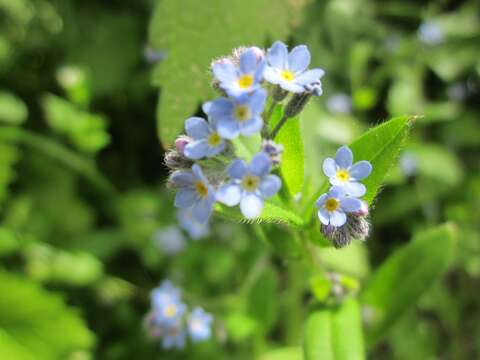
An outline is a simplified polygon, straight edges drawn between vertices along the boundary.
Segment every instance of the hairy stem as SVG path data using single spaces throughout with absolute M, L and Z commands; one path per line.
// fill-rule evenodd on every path
M 290 117 L 288 117 L 284 115 L 282 117 L 275 127 L 272 131 L 269 137 L 270 139 L 274 140 L 279 131 L 288 119 Z

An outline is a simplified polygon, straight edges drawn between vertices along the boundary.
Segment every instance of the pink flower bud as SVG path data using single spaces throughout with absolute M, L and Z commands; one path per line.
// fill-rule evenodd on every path
M 175 145 L 176 149 L 180 154 L 184 155 L 184 150 L 186 146 L 191 140 L 189 137 L 185 136 L 182 135 L 175 140 Z

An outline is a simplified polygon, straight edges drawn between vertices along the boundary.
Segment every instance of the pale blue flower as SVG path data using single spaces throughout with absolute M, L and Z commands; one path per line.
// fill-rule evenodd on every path
M 315 69 L 307 70 L 310 63 L 311 57 L 308 48 L 304 45 L 295 46 L 289 54 L 287 47 L 284 43 L 277 40 L 268 51 L 266 56 L 268 64 L 264 73 L 264 78 L 270 83 L 279 85 L 283 89 L 295 93 L 299 93 L 304 92 L 306 87 L 313 83 L 319 83 L 320 79 L 324 74 L 323 69 Z
M 182 321 L 178 320 L 170 326 L 164 329 L 163 333 L 162 346 L 165 349 L 171 349 L 173 348 L 180 349 L 184 348 L 186 340 L 186 332 L 182 325 Z
M 217 193 L 218 200 L 228 206 L 234 206 L 240 204 L 240 210 L 245 217 L 250 219 L 259 216 L 263 208 L 264 199 L 272 196 L 280 190 L 281 186 L 281 181 L 279 177 L 275 175 L 269 174 L 271 169 L 271 161 L 269 156 L 262 151 L 254 156 L 249 165 L 242 160 L 238 159 L 233 161 L 228 168 L 228 171 L 231 181 L 219 189 Z
M 176 323 L 185 314 L 186 310 L 186 305 L 179 299 L 171 298 L 166 301 L 158 304 L 155 309 L 155 322 L 159 325 L 168 327 Z
M 262 80 L 265 67 L 265 61 L 257 56 L 258 51 L 253 48 L 248 48 L 240 55 L 238 68 L 229 59 L 222 59 L 214 63 L 212 69 L 215 77 L 220 83 L 220 87 L 226 91 L 229 96 L 236 97 L 243 94 L 249 93 L 255 90 L 259 87 Z
M 158 308 L 164 305 L 162 304 L 178 301 L 180 300 L 181 293 L 179 288 L 175 287 L 169 280 L 164 280 L 160 286 L 152 290 L 151 295 L 151 302 L 153 308 Z
M 186 244 L 185 238 L 181 231 L 178 227 L 174 226 L 168 226 L 168 227 L 160 229 L 155 232 L 153 236 L 154 243 L 167 255 L 173 255 L 183 250 Z
M 250 95 L 245 95 L 235 98 L 229 98 L 221 97 L 214 100 L 203 105 L 203 111 L 211 118 L 217 120 L 217 130 L 221 137 L 228 139 L 234 139 L 240 134 L 250 136 L 260 131 L 263 126 L 263 121 L 261 115 L 263 111 L 267 94 L 264 89 L 258 89 Z
M 192 210 L 188 208 L 186 209 L 180 209 L 177 213 L 177 219 L 181 228 L 187 232 L 192 239 L 197 240 L 202 238 L 208 236 L 210 230 L 208 223 L 200 223 L 194 220 Z
M 188 329 L 193 342 L 198 342 L 208 340 L 211 336 L 211 326 L 213 319 L 212 315 L 205 312 L 201 307 L 196 307 L 191 313 L 188 319 Z
M 332 95 L 328 98 L 326 102 L 326 106 L 329 111 L 334 114 L 336 113 L 341 114 L 350 114 L 352 110 L 352 101 L 351 97 L 346 94 L 340 93 Z
M 198 117 L 192 117 L 186 120 L 185 129 L 187 134 L 192 140 L 184 147 L 183 152 L 186 157 L 195 160 L 207 157 L 211 157 L 217 155 L 225 149 L 225 142 L 219 134 L 217 130 L 216 121 L 212 118 L 208 123 L 205 119 Z
M 203 174 L 199 165 L 193 164 L 191 172 L 185 171 L 178 171 L 173 173 L 170 179 L 174 186 L 179 187 L 175 199 L 175 206 L 178 208 L 191 208 L 192 210 L 193 218 L 200 223 L 206 223 L 212 211 L 213 204 L 215 203 L 215 194 L 213 188 L 209 183 L 207 178 Z
M 443 31 L 439 25 L 434 22 L 430 21 L 424 21 L 420 26 L 417 32 L 417 35 L 422 42 L 428 45 L 436 45 L 442 43 L 444 39 L 444 35 Z
M 328 193 L 322 194 L 316 202 L 316 206 L 318 207 L 318 216 L 323 225 L 331 225 L 336 227 L 340 227 L 346 223 L 347 219 L 346 213 L 354 213 L 360 211 L 362 208 L 362 201 L 353 197 L 347 197 L 344 188 L 339 186 L 333 186 Z
M 408 176 L 412 176 L 416 174 L 418 170 L 418 160 L 416 156 L 412 153 L 407 151 L 403 153 L 400 157 L 399 164 L 401 169 L 407 177 Z
M 337 150 L 335 159 L 329 158 L 325 159 L 323 163 L 323 170 L 325 175 L 329 177 L 330 184 L 344 187 L 346 192 L 348 195 L 358 197 L 363 196 L 366 192 L 366 187 L 357 181 L 364 179 L 369 176 L 372 170 L 372 165 L 367 160 L 360 161 L 352 165 L 353 157 L 352 151 L 346 146 L 343 146 Z

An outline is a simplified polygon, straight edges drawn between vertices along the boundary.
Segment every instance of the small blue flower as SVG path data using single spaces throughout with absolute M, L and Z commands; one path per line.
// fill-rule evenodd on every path
M 208 123 L 205 119 L 198 117 L 192 117 L 186 120 L 185 129 L 189 137 L 193 139 L 185 147 L 183 151 L 186 157 L 195 160 L 205 157 L 211 157 L 217 155 L 225 149 L 225 142 L 216 130 L 216 121 L 212 119 Z
M 193 342 L 198 342 L 208 340 L 211 336 L 211 326 L 213 319 L 212 315 L 205 312 L 201 307 L 196 307 L 191 313 L 188 322 L 188 329 Z
M 182 171 L 174 172 L 171 177 L 171 182 L 179 188 L 175 198 L 175 206 L 178 208 L 191 208 L 192 210 L 193 218 L 200 223 L 206 223 L 208 220 L 215 202 L 215 194 L 213 189 L 210 185 L 207 178 L 203 174 L 199 165 L 195 164 L 192 167 L 192 172 Z
M 217 120 L 217 130 L 221 137 L 228 139 L 234 139 L 240 134 L 250 136 L 262 130 L 263 122 L 261 115 L 263 111 L 267 94 L 264 89 L 258 89 L 250 95 L 243 95 L 234 99 L 222 97 L 218 98 L 214 101 L 208 102 L 203 105 L 203 110 L 211 118 Z
M 249 93 L 257 89 L 260 85 L 265 67 L 265 62 L 262 58 L 258 59 L 257 55 L 258 51 L 253 48 L 248 48 L 239 56 L 239 64 L 238 69 L 229 59 L 223 59 L 215 63 L 212 68 L 214 74 L 216 78 L 220 83 L 220 87 L 226 91 L 229 96 L 236 97 L 243 94 Z
M 331 225 L 337 227 L 344 225 L 347 219 L 346 213 L 352 213 L 360 211 L 362 208 L 362 201 L 353 197 L 347 197 L 344 188 L 339 186 L 333 186 L 328 193 L 322 194 L 316 202 L 316 206 L 319 208 L 318 213 L 319 220 L 325 225 Z
M 306 87 L 313 83 L 319 83 L 319 79 L 324 75 L 324 71 L 321 69 L 306 70 L 310 63 L 310 53 L 308 49 L 305 45 L 296 46 L 289 54 L 287 47 L 284 43 L 277 40 L 268 51 L 266 56 L 268 64 L 264 73 L 264 77 L 268 82 L 278 85 L 285 90 L 295 93 L 299 93 L 304 92 Z
M 175 287 L 169 280 L 164 280 L 160 286 L 152 290 L 151 295 L 151 302 L 154 309 L 162 307 L 164 303 L 169 303 L 179 301 L 181 293 L 179 288 Z
M 192 239 L 197 240 L 207 236 L 210 230 L 208 223 L 200 223 L 194 220 L 192 210 L 188 208 L 186 209 L 180 209 L 177 213 L 177 219 L 181 228 L 187 232 Z
M 346 192 L 348 195 L 358 197 L 363 196 L 366 192 L 366 187 L 357 181 L 364 179 L 369 176 L 372 170 L 372 165 L 367 160 L 360 161 L 352 165 L 353 157 L 352 151 L 346 146 L 343 146 L 337 150 L 335 159 L 329 158 L 325 159 L 323 163 L 323 170 L 325 175 L 329 177 L 330 184 L 344 187 Z
M 417 35 L 422 42 L 428 45 L 436 45 L 442 43 L 444 39 L 444 34 L 442 29 L 439 25 L 434 22 L 430 21 L 424 21 L 420 26 L 417 32 Z
M 154 243 L 167 255 L 173 255 L 183 250 L 186 244 L 184 236 L 178 227 L 174 226 L 168 226 L 170 227 L 163 228 L 156 231 L 153 236 Z
M 186 305 L 179 299 L 172 298 L 167 301 L 160 303 L 155 309 L 155 321 L 158 325 L 163 326 L 170 326 L 178 321 L 185 314 L 186 310 Z
M 259 216 L 262 210 L 264 199 L 273 196 L 281 187 L 281 181 L 278 176 L 269 174 L 271 167 L 271 161 L 269 156 L 263 152 L 261 152 L 255 155 L 248 166 L 243 160 L 238 159 L 233 161 L 228 168 L 228 171 L 231 181 L 219 189 L 217 193 L 218 200 L 228 206 L 234 206 L 240 204 L 240 208 L 243 215 L 250 219 Z
M 180 349 L 184 348 L 186 340 L 186 332 L 183 328 L 182 323 L 179 319 L 178 321 L 172 324 L 168 327 L 164 329 L 162 343 L 162 347 L 165 349 L 171 349 L 173 348 Z
M 330 96 L 326 102 L 326 106 L 329 111 L 334 114 L 338 113 L 339 114 L 350 114 L 352 110 L 352 101 L 351 97 L 346 94 L 340 93 Z

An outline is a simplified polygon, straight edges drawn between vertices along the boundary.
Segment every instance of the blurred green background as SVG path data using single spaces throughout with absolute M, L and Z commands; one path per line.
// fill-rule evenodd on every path
M 294 44 L 307 44 L 312 53 L 312 65 L 325 69 L 324 95 L 310 105 L 302 115 L 309 173 L 313 183 L 321 180 L 321 161 L 370 127 L 390 117 L 403 114 L 421 115 L 371 214 L 373 233 L 365 245 L 357 243 L 343 250 L 318 249 L 326 268 L 355 282 L 352 293 L 362 286 L 376 267 L 418 233 L 448 220 L 457 231 L 457 243 L 444 273 L 436 281 L 421 284 L 422 296 L 400 312 L 380 341 L 367 348 L 371 359 L 480 359 L 480 85 L 480 2 L 473 0 L 417 1 L 291 0 L 229 1 L 161 0 L 101 1 L 83 0 L 0 0 L 0 359 L 239 359 L 288 360 L 301 358 L 298 350 L 308 306 L 322 299 L 290 248 L 288 231 L 278 228 L 277 245 L 261 237 L 255 226 L 239 225 L 214 217 L 209 237 L 198 241 L 189 240 L 176 255 L 159 245 L 155 235 L 176 225 L 171 194 L 164 189 L 163 151 L 182 130 L 184 119 L 199 112 L 201 102 L 215 96 L 209 86 L 208 62 L 240 45 L 269 46 L 276 38 Z M 184 290 L 187 303 L 202 305 L 215 316 L 214 337 L 205 344 L 189 345 L 184 351 L 165 352 L 145 334 L 142 321 L 149 309 L 149 291 L 167 277 Z M 406 284 L 421 280 L 404 271 Z M 366 329 L 370 318 L 366 307 L 363 312 Z M 392 289 L 404 282 L 401 273 Z M 437 243 L 429 243 L 433 255 Z

